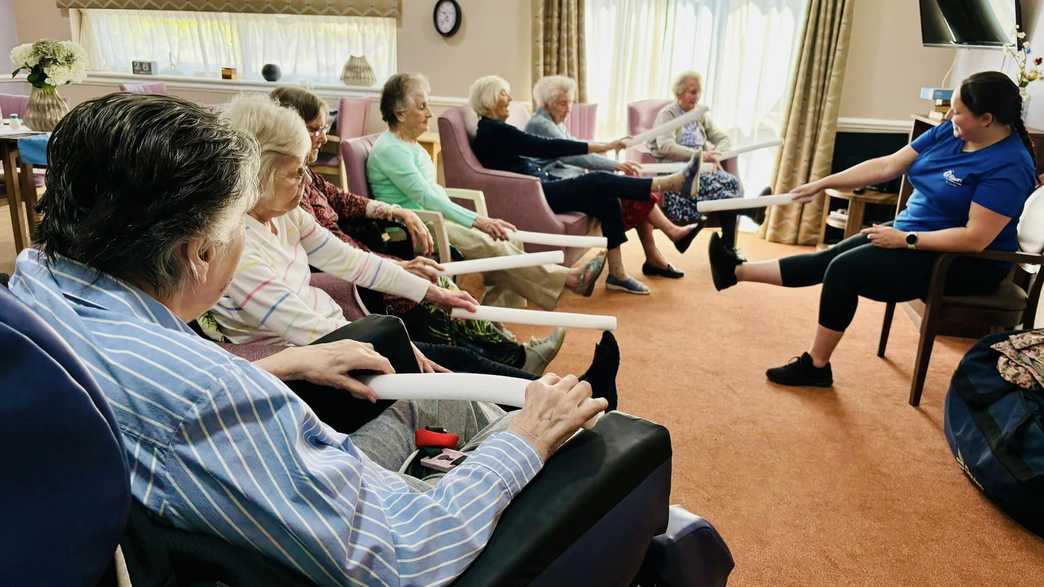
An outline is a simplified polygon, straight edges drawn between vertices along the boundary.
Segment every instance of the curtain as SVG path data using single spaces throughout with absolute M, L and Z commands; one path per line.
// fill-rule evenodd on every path
M 774 192 L 781 193 L 807 182 L 830 175 L 851 26 L 854 0 L 810 0 L 796 72 L 791 87 L 791 97 L 784 123 L 783 146 L 777 159 Z M 791 244 L 816 244 L 820 230 L 825 195 L 821 194 L 813 203 L 771 207 L 761 231 L 767 240 Z
M 107 9 L 218 12 L 232 12 L 274 14 L 292 14 L 399 18 L 401 14 L 401 0 L 239 0 L 232 2 L 225 0 L 56 0 L 57 7 L 64 9 Z
M 577 83 L 577 102 L 586 102 L 587 98 L 586 88 L 585 43 L 585 0 L 533 0 L 532 7 L 533 17 L 532 80 L 534 84 L 540 77 L 548 75 L 563 75 L 573 78 Z
M 648 98 L 672 99 L 671 85 L 677 73 L 692 69 L 703 73 L 705 80 L 701 102 L 710 107 L 714 123 L 729 132 L 735 147 L 778 138 L 782 129 L 783 109 L 807 0 L 587 0 L 587 42 L 588 102 L 600 103 L 597 135 L 605 139 L 626 135 L 627 103 Z M 748 192 L 756 193 L 770 183 L 776 149 L 767 149 L 740 156 L 739 168 Z
M 265 63 L 274 63 L 280 67 L 283 75 L 282 81 L 302 81 L 322 83 L 337 83 L 343 66 L 351 55 L 365 55 L 380 83 L 396 71 L 396 20 L 391 18 L 157 11 L 107 10 L 82 10 L 79 40 L 87 51 L 92 68 L 99 71 L 131 71 L 131 60 L 156 60 L 161 74 L 216 77 L 223 66 L 234 66 L 242 79 L 261 79 L 260 70 Z

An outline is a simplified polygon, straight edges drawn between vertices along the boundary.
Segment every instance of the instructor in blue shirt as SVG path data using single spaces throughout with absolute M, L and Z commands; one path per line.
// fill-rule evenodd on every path
M 822 283 L 818 327 L 810 350 L 788 364 L 766 371 L 770 381 L 785 385 L 831 387 L 833 380 L 829 359 L 854 316 L 859 296 L 886 302 L 908 301 L 927 295 L 934 261 L 943 252 L 1018 251 L 1016 228 L 1026 200 L 1035 185 L 1035 163 L 1032 144 L 1021 117 L 1022 101 L 1017 86 L 1003 72 L 989 71 L 968 76 L 953 97 L 953 117 L 891 155 L 869 160 L 846 170 L 795 188 L 796 201 L 807 203 L 827 188 L 847 189 L 886 182 L 906 173 L 914 189 L 905 208 L 891 225 L 872 226 L 824 251 L 757 263 L 741 263 L 713 234 L 709 253 L 715 287 L 720 290 L 745 280 L 789 287 L 803 287 Z M 1011 267 L 1006 263 L 964 258 L 956 260 L 949 273 L 946 292 L 952 295 L 989 294 L 1007 275 Z

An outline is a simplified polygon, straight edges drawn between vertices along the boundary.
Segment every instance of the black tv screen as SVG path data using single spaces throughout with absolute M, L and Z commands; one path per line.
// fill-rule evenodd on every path
M 920 9 L 922 38 L 923 46 L 999 48 L 1016 43 L 1015 28 L 1017 24 L 1021 27 L 1021 12 L 1018 0 L 920 0 Z

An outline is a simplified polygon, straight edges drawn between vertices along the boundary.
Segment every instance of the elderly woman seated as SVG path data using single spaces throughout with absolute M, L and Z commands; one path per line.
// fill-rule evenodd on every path
M 412 338 L 419 341 L 469 348 L 490 359 L 540 375 L 557 354 L 564 340 L 566 330 L 558 329 L 543 339 L 533 339 L 524 345 L 517 343 L 511 333 L 485 320 L 454 320 L 444 308 L 427 302 L 415 303 L 409 299 L 385 294 L 383 298 L 383 310 L 402 319 Z M 353 227 L 340 221 L 366 218 L 375 218 L 398 221 L 407 228 L 417 249 L 430 254 L 433 242 L 427 228 L 413 211 L 344 191 L 308 167 L 306 171 L 309 181 L 299 205 L 322 226 L 350 246 L 366 251 L 371 250 L 350 234 Z M 282 105 L 294 109 L 305 122 L 311 144 L 308 163 L 315 161 L 322 146 L 327 140 L 326 104 L 316 95 L 304 89 L 286 86 L 277 88 L 269 95 Z M 437 284 L 447 289 L 457 289 L 453 281 L 445 277 L 439 277 Z
M 511 99 L 509 84 L 499 76 L 487 76 L 474 81 L 469 92 L 469 102 L 480 118 L 473 148 L 478 159 L 487 168 L 535 176 L 540 179 L 548 205 L 557 213 L 579 211 L 599 219 L 609 247 L 607 288 L 635 294 L 649 294 L 649 288 L 628 274 L 624 267 L 619 247 L 627 240 L 620 200 L 625 199 L 648 203 L 652 200 L 652 192 L 680 190 L 684 182 L 687 170 L 668 176 L 653 178 L 626 177 L 604 172 L 594 172 L 567 179 L 560 179 L 547 173 L 530 158 L 550 159 L 568 156 L 602 153 L 623 148 L 623 139 L 610 143 L 586 142 L 564 139 L 548 139 L 528 133 L 506 123 Z M 677 250 L 685 252 L 697 232 L 692 230 L 676 242 Z
M 685 275 L 669 264 L 657 247 L 652 230 L 657 227 L 675 243 L 684 242 L 690 232 L 699 230 L 698 226 L 688 227 L 677 226 L 666 217 L 658 205 L 660 195 L 654 193 L 649 201 L 622 200 L 624 222 L 626 226 L 637 230 L 646 258 L 642 270 L 644 275 L 680 278 Z M 533 100 L 537 109 L 524 129 L 528 133 L 545 138 L 575 140 L 566 127 L 565 122 L 571 111 L 575 99 L 576 82 L 569 77 L 556 75 L 540 78 L 533 88 Z M 568 179 L 591 171 L 622 172 L 628 175 L 638 175 L 640 167 L 632 162 L 617 162 L 602 155 L 588 154 L 536 160 L 546 174 L 559 179 Z
M 413 209 L 423 209 L 441 212 L 448 221 L 446 227 L 450 242 L 468 259 L 521 254 L 523 249 L 507 240 L 515 227 L 503 220 L 479 216 L 474 212 L 451 201 L 443 187 L 437 184 L 433 162 L 417 141 L 427 129 L 432 113 L 427 103 L 429 90 L 427 80 L 420 75 L 399 73 L 391 76 L 383 88 L 380 105 L 381 115 L 389 128 L 375 143 L 367 161 L 367 175 L 373 195 L 382 201 Z M 490 272 L 483 276 L 489 288 L 484 304 L 515 306 L 526 300 L 548 310 L 556 308 L 563 287 L 589 297 L 596 281 L 604 266 L 605 257 L 600 255 L 587 263 L 568 269 L 553 265 L 540 266 Z
M 711 171 L 698 174 L 690 193 L 670 192 L 663 194 L 663 207 L 668 218 L 677 223 L 697 222 L 703 217 L 697 210 L 697 201 L 743 197 L 742 185 L 737 177 L 720 168 L 720 153 L 731 146 L 728 134 L 716 126 L 706 112 L 702 117 L 677 129 L 671 134 L 662 135 L 648 142 L 649 149 L 659 162 L 688 161 L 694 158 L 714 167 Z M 703 76 L 696 71 L 685 71 L 678 75 L 673 85 L 675 101 L 663 107 L 657 115 L 654 126 L 660 126 L 693 110 L 698 104 L 702 94 Z M 717 216 L 722 228 L 722 236 L 725 246 L 735 251 L 736 242 L 737 212 L 718 212 Z M 764 208 L 758 208 L 753 219 L 760 224 L 764 212 Z
M 544 461 L 587 420 L 606 407 L 606 400 L 591 398 L 589 384 L 550 375 L 527 386 L 524 407 L 505 418 L 495 409 L 475 413 L 459 408 L 442 410 L 431 402 L 398 402 L 372 423 L 384 433 L 343 435 L 322 422 L 278 377 L 346 375 L 354 370 L 389 371 L 388 362 L 361 343 L 350 341 L 286 350 L 255 365 L 232 356 L 196 334 L 186 325 L 217 301 L 239 264 L 248 210 L 255 207 L 258 164 L 257 143 L 201 107 L 172 97 L 114 94 L 80 104 L 62 119 L 51 137 L 47 187 L 37 248 L 23 250 L 17 260 L 10 291 L 52 325 L 86 365 L 110 405 L 122 433 L 134 499 L 171 526 L 220 538 L 259 552 L 319 584 L 443 584 L 451 582 L 482 552 L 503 510 L 541 469 Z M 472 441 L 470 457 L 432 485 L 393 472 L 413 450 L 414 429 L 427 425 L 450 426 Z

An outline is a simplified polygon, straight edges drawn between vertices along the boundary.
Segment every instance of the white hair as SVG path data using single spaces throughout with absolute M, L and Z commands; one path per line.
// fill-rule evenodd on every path
M 491 75 L 478 78 L 469 88 L 469 104 L 479 117 L 490 115 L 494 111 L 499 94 L 502 91 L 510 92 L 510 86 L 507 81 L 500 77 L 495 75 Z
M 677 97 L 683 93 L 688 82 L 695 80 L 702 90 L 703 84 L 703 77 L 700 73 L 693 70 L 687 70 L 679 74 L 675 79 L 672 86 L 673 94 Z
M 225 107 L 223 115 L 232 127 L 245 133 L 256 140 L 259 148 L 260 162 L 257 176 L 262 198 L 265 195 L 274 175 L 275 165 L 280 157 L 287 156 L 304 159 L 311 150 L 311 143 L 305 123 L 295 109 L 282 106 L 268 96 L 260 95 L 243 95 L 236 98 Z
M 557 75 L 541 77 L 534 86 L 533 91 L 533 97 L 535 108 L 543 108 L 560 94 L 565 93 L 570 99 L 574 98 L 577 86 L 576 81 L 567 76 Z

